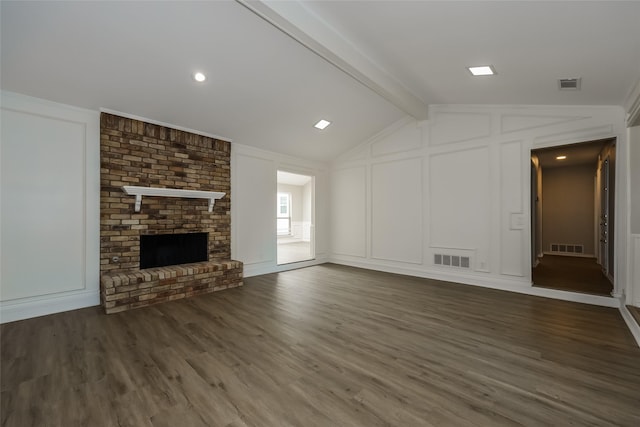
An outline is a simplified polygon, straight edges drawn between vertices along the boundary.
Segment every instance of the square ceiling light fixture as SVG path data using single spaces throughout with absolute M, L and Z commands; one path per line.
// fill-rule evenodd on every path
M 477 66 L 467 67 L 467 68 L 473 76 L 483 76 L 494 75 L 496 74 L 495 70 L 492 65 L 486 65 L 482 66 Z
M 324 130 L 325 128 L 331 124 L 331 122 L 323 119 L 320 119 L 314 126 L 314 127 L 320 130 Z

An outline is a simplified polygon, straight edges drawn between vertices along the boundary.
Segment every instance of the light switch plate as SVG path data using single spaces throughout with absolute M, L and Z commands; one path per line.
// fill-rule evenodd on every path
M 520 230 L 524 229 L 524 215 L 521 213 L 511 213 L 510 220 L 510 229 L 513 230 Z

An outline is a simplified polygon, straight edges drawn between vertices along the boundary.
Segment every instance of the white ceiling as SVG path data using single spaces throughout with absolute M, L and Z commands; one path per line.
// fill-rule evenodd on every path
M 308 1 L 306 6 L 331 25 L 334 29 L 360 48 L 368 57 L 398 79 L 412 92 L 428 104 L 501 104 L 622 105 L 635 82 L 640 78 L 640 2 L 586 1 L 389 1 L 374 2 L 342 1 Z M 493 64 L 498 74 L 494 77 L 472 78 L 465 66 Z M 582 77 L 583 89 L 578 92 L 557 90 L 557 78 Z
M 310 182 L 312 177 L 311 176 L 296 174 L 288 172 L 277 170 L 277 184 L 283 184 L 299 186 L 303 186 Z
M 623 105 L 640 74 L 640 2 L 428 1 L 348 1 L 260 2 L 241 0 L 247 7 L 232 1 L 190 2 L 1 2 L 1 89 L 92 109 L 110 109 L 221 136 L 243 144 L 313 160 L 329 161 L 404 116 L 406 112 L 420 118 L 420 110 L 431 104 L 458 104 Z M 472 79 L 465 66 L 493 64 L 499 75 Z M 557 78 L 582 77 L 582 91 L 557 91 Z M 280 30 L 247 8 L 253 5 L 279 9 L 280 19 L 270 19 Z M 205 71 L 209 80 L 200 86 L 190 78 L 195 69 Z M 313 129 L 313 125 L 320 117 L 334 122 L 323 132 Z M 295 6 L 299 15 L 285 13 Z

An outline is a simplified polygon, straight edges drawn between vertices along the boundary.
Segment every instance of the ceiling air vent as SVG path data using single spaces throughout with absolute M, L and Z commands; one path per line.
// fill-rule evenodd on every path
M 580 90 L 581 86 L 581 78 L 574 78 L 570 79 L 559 79 L 558 82 L 558 86 L 560 90 Z

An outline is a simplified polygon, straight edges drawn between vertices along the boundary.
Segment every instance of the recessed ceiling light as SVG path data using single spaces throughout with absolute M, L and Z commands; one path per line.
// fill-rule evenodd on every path
M 198 82 L 203 82 L 206 80 L 206 76 L 202 73 L 200 72 L 196 72 L 193 76 L 194 80 Z
M 466 68 L 470 71 L 472 75 L 477 76 L 495 75 L 496 73 L 492 66 L 491 65 L 487 65 L 485 66 L 480 66 L 468 67 Z
M 323 130 L 328 126 L 332 123 L 331 122 L 323 119 L 321 119 L 313 126 L 318 129 Z
M 560 155 L 562 156 L 558 156 L 557 155 L 556 160 L 564 160 L 568 157 L 565 155 Z

